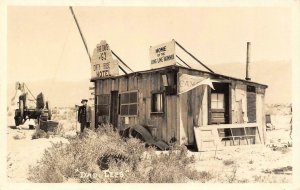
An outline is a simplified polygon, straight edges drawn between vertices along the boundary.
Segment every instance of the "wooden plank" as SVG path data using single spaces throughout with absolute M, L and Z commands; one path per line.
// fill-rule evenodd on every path
M 166 137 L 165 141 L 166 139 L 166 142 L 169 142 L 171 138 L 172 128 L 172 101 L 171 96 L 166 96 L 167 104 L 166 103 L 167 110 L 166 108 L 167 112 L 167 124 Z
M 257 94 L 256 101 L 257 99 L 256 104 L 257 109 L 256 115 L 258 127 L 258 130 L 262 132 L 260 132 L 260 137 L 263 141 L 264 144 L 265 140 L 265 132 L 264 134 L 265 128 L 265 122 L 263 123 L 264 118 L 263 109 L 263 95 L 259 94 Z
M 171 128 L 171 132 L 172 138 L 175 138 L 173 139 L 178 140 L 177 137 L 177 129 L 176 131 L 177 125 L 175 124 L 177 124 L 176 120 L 177 108 L 177 96 L 171 96 L 172 102 L 171 104 L 172 108 L 172 115 L 171 119 L 172 117 Z
M 204 88 L 204 93 L 202 101 L 202 120 L 203 125 L 208 125 L 208 88 L 206 85 Z
M 192 90 L 188 92 L 187 93 L 187 103 L 188 109 L 187 107 L 188 111 L 187 120 L 188 136 L 188 144 L 193 144 L 194 140 L 194 131 L 193 127 L 194 129 L 193 119 L 194 103 L 195 93 L 195 89 Z
M 185 93 L 180 95 L 181 99 L 180 101 L 181 113 L 180 111 L 181 115 L 181 123 L 182 121 L 181 129 L 180 134 L 181 132 L 181 138 L 183 138 L 182 141 L 183 139 L 183 144 L 187 144 L 188 137 L 187 118 L 187 94 Z
M 196 143 L 198 151 L 205 151 L 220 150 L 219 145 L 218 147 L 219 143 L 218 133 L 216 128 L 212 128 L 194 127 L 194 131 L 196 140 Z
M 120 77 L 119 84 L 120 82 L 119 86 L 120 92 L 124 92 L 128 91 L 127 88 L 127 78 L 123 77 L 121 79 Z
M 181 145 L 182 144 L 181 131 L 182 124 L 181 123 L 181 111 L 180 104 L 181 106 L 180 99 L 180 95 L 176 96 L 176 103 L 177 101 L 176 108 L 176 139 L 177 139 L 179 144 Z
M 218 128 L 234 128 L 249 127 L 257 127 L 258 125 L 258 123 L 244 123 L 242 124 L 221 124 L 217 125 L 219 124 L 213 125 L 203 126 L 203 128 L 215 128 L 213 127 Z

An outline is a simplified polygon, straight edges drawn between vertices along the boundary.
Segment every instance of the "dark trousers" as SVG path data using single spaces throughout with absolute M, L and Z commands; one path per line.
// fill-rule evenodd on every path
M 82 134 L 84 130 L 84 128 L 89 128 L 90 126 L 90 122 L 82 122 L 80 125 L 81 129 L 80 127 L 80 130 Z

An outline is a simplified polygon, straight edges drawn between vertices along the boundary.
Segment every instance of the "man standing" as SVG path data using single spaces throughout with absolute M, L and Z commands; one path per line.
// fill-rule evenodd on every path
M 82 102 L 82 106 L 79 107 L 78 112 L 78 121 L 81 125 L 81 133 L 83 133 L 85 127 L 89 128 L 90 127 L 91 117 L 91 110 L 90 106 L 87 106 L 87 104 L 88 100 L 86 99 L 82 99 L 81 104 Z

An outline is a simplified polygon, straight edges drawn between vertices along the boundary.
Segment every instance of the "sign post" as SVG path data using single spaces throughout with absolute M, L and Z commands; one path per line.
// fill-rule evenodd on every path
M 151 69 L 153 69 L 163 67 L 171 65 L 175 65 L 176 63 L 175 44 L 175 40 L 172 40 L 172 41 L 155 46 L 151 46 L 150 48 L 149 55 L 150 55 Z
M 91 59 L 91 78 L 94 79 L 105 78 L 119 75 L 119 65 L 118 60 L 112 58 L 112 52 L 109 46 L 106 42 L 105 40 L 102 40 L 97 46 L 94 50 L 93 55 Z

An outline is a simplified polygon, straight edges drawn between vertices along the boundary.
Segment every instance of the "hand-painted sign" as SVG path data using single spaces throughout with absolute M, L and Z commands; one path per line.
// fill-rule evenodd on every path
M 175 41 L 173 39 L 172 41 L 155 46 L 151 46 L 150 49 L 150 55 L 151 67 L 152 69 L 157 68 L 163 67 L 171 65 L 175 65 L 176 63 L 175 45 Z
M 209 79 L 211 78 L 206 78 L 199 76 L 194 76 L 186 74 L 181 74 L 180 72 L 179 77 L 178 95 L 179 94 L 181 94 L 193 89 L 200 85 L 207 85 L 214 89 L 212 82 L 217 82 L 219 81 L 213 80 Z
M 102 78 L 119 75 L 118 60 L 113 59 L 111 50 L 110 50 L 109 46 L 106 42 L 105 40 L 102 40 L 97 46 L 94 50 L 93 55 L 91 59 L 91 71 L 92 79 L 98 78 Z

